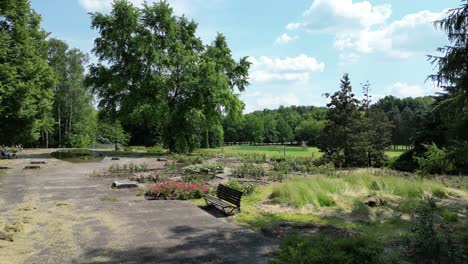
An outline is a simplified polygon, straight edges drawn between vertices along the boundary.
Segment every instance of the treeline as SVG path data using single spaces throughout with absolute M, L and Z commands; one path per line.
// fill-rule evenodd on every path
M 266 144 L 277 143 L 300 143 L 304 142 L 310 145 L 316 145 L 319 136 L 325 124 L 327 110 L 325 107 L 303 106 L 295 106 L 285 107 L 281 106 L 279 109 L 258 111 L 245 115 L 241 120 L 235 120 L 228 118 L 223 119 L 224 141 L 227 143 L 247 142 L 251 144 L 266 143 Z
M 6 145 L 23 144 L 27 146 L 88 146 L 94 139 L 96 126 L 95 113 L 91 103 L 92 97 L 84 84 L 84 66 L 88 59 L 87 55 L 76 49 L 71 49 L 62 41 L 48 37 L 48 33 L 40 28 L 41 17 L 32 10 L 28 1 L 24 0 L 5 0 L 0 3 L 0 133 L 1 143 Z

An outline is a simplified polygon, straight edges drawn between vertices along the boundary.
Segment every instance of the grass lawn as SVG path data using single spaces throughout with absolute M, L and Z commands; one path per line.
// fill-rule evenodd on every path
M 196 152 L 226 153 L 231 154 L 252 154 L 267 155 L 268 157 L 272 157 L 283 156 L 285 152 L 285 155 L 291 157 L 311 157 L 318 158 L 323 155 L 317 147 L 307 147 L 293 146 L 271 145 L 264 146 L 242 145 L 237 145 L 233 146 L 226 146 L 223 148 L 205 149 L 201 149 Z M 386 151 L 386 155 L 390 158 L 394 158 L 399 156 L 406 151 L 402 149 L 394 150 L 393 149 Z

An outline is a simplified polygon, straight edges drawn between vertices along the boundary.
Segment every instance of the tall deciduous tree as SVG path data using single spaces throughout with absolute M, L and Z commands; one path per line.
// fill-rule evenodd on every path
M 48 134 L 53 123 L 50 113 L 52 108 L 53 90 L 56 80 L 53 70 L 48 64 L 46 59 L 47 53 L 46 33 L 40 27 L 41 17 L 31 9 L 29 1 L 25 0 L 1 0 L 0 5 L 0 138 L 4 144 L 27 143 L 34 143 L 41 135 Z
M 60 40 L 52 38 L 48 40 L 48 59 L 49 63 L 55 71 L 58 81 L 54 91 L 54 100 L 53 115 L 56 121 L 55 134 L 55 144 L 61 146 L 82 147 L 86 147 L 93 142 L 96 132 L 96 116 L 95 111 L 92 105 L 92 96 L 84 84 L 85 74 L 84 64 L 88 62 L 88 56 L 77 49 L 70 49 L 66 43 Z
M 121 120 L 123 127 L 138 136 L 143 135 L 153 143 L 162 140 L 171 151 L 180 152 L 190 151 L 199 146 L 203 137 L 204 146 L 209 147 L 211 138 L 212 143 L 222 141 L 222 115 L 240 115 L 244 106 L 235 91 L 243 91 L 247 83 L 249 64 L 245 57 L 238 62 L 233 60 L 224 36 L 220 34 L 210 46 L 205 46 L 196 35 L 197 24 L 184 17 L 176 17 L 166 2 L 147 4 L 141 9 L 124 0 L 114 1 L 112 13 L 108 15 L 97 13 L 92 16 L 92 27 L 98 30 L 101 35 L 96 39 L 94 52 L 100 61 L 90 67 L 89 83 L 100 100 L 99 107 L 113 120 Z

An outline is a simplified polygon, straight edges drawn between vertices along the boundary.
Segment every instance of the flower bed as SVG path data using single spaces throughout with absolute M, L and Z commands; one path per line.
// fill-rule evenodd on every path
M 180 200 L 184 200 L 202 198 L 208 191 L 207 187 L 202 183 L 188 183 L 172 181 L 165 181 L 163 182 L 159 182 L 149 187 L 149 190 L 146 191 L 145 196 L 150 199 Z
M 129 178 L 130 180 L 135 181 L 141 183 L 155 183 L 164 180 L 164 179 L 157 174 L 143 174 L 139 173 L 141 174 L 135 174 Z

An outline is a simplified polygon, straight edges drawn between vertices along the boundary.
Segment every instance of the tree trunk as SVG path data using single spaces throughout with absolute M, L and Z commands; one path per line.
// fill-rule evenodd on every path
M 58 141 L 60 147 L 62 143 L 61 134 L 61 114 L 60 109 L 57 105 L 58 115 Z
M 48 148 L 49 144 L 49 134 L 47 131 L 45 134 L 46 144 L 46 148 Z

